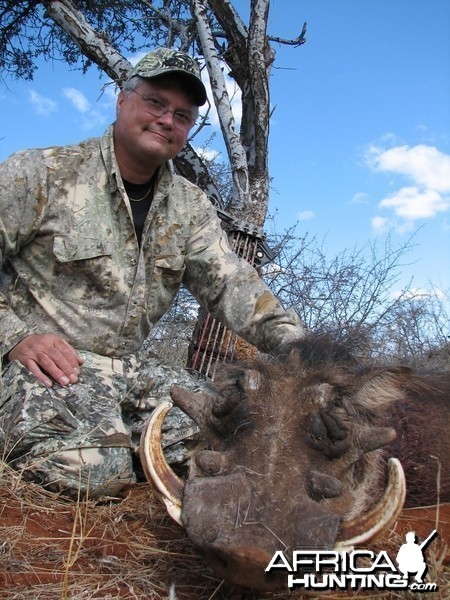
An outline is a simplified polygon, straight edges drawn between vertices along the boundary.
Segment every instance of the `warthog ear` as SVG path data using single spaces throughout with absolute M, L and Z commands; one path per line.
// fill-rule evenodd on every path
M 375 374 L 362 385 L 353 398 L 351 404 L 355 405 L 359 405 L 360 408 L 376 412 L 383 411 L 390 405 L 400 400 L 404 395 L 401 386 L 408 377 L 411 371 L 408 367 L 401 367 L 382 371 Z

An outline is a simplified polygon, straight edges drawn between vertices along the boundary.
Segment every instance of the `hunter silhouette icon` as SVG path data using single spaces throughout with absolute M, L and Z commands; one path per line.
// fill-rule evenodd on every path
M 396 559 L 400 570 L 405 578 L 408 578 L 409 574 L 416 573 L 415 578 L 416 582 L 423 583 L 423 579 L 428 568 L 423 555 L 423 550 L 431 541 L 437 533 L 437 530 L 433 530 L 426 540 L 419 545 L 416 541 L 415 532 L 411 531 L 406 534 L 406 543 L 401 546 Z

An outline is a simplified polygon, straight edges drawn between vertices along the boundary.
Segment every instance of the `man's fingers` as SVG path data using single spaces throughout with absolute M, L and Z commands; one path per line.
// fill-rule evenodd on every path
M 53 351 L 51 356 L 46 353 L 48 352 L 41 351 L 37 353 L 36 361 L 39 367 L 40 367 L 55 381 L 64 386 L 68 385 L 70 383 L 75 383 L 78 379 L 78 375 L 74 373 L 73 368 L 62 353 L 56 348 Z
M 78 377 L 80 373 L 80 367 L 83 362 L 83 360 L 78 354 L 73 347 L 68 344 L 65 340 L 58 339 L 53 351 L 50 357 L 53 361 L 58 369 L 62 370 L 62 375 L 70 380 L 66 383 L 62 383 L 60 378 L 56 380 L 65 385 L 69 383 L 75 383 L 78 381 Z
M 52 386 L 52 381 L 39 367 L 37 363 L 33 360 L 29 359 L 23 364 L 38 380 L 42 382 L 45 386 L 50 387 Z
M 41 381 L 46 385 L 51 385 L 50 378 L 64 386 L 77 382 L 80 374 L 80 367 L 83 363 L 83 360 L 72 346 L 62 338 L 53 334 L 33 334 L 20 341 L 10 352 L 8 357 L 12 360 L 19 360 L 25 366 Z
M 57 338 L 62 345 L 61 351 L 69 361 L 74 368 L 78 370 L 79 375 L 79 367 L 83 364 L 84 360 L 70 344 L 65 340 L 61 338 Z

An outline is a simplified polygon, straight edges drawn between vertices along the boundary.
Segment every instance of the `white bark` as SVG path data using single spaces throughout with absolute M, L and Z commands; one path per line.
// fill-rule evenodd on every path
M 244 209 L 249 204 L 250 194 L 247 159 L 239 135 L 236 131 L 234 118 L 221 64 L 216 51 L 214 38 L 206 15 L 207 3 L 203 0 L 192 0 L 193 14 L 196 22 L 199 39 L 209 75 L 214 102 L 218 113 L 220 125 L 227 149 L 232 169 L 235 197 L 239 205 Z
M 268 149 L 270 110 L 269 75 L 270 66 L 273 61 L 273 52 L 268 43 L 266 32 L 269 6 L 269 0 L 252 0 L 248 44 L 249 83 L 250 91 L 248 99 L 254 117 L 246 122 L 247 129 L 251 134 L 251 144 L 249 145 L 248 156 L 251 187 L 252 203 L 255 209 L 256 217 L 259 226 L 264 223 L 268 206 L 269 192 Z
M 249 219 L 261 227 L 264 223 L 268 207 L 269 191 L 268 152 L 269 118 L 270 104 L 268 78 L 270 66 L 273 60 L 273 52 L 269 45 L 266 33 L 269 5 L 269 0 L 251 0 L 251 10 L 249 28 L 246 28 L 233 6 L 230 0 L 209 0 L 209 4 L 224 31 L 227 42 L 224 58 L 230 68 L 232 74 L 242 92 L 242 117 L 240 135 L 240 143 L 245 152 L 248 172 L 249 194 L 246 204 L 239 207 Z
M 120 86 L 125 80 L 132 65 L 105 39 L 89 25 L 82 13 L 75 8 L 68 0 L 51 0 L 44 3 L 47 15 L 55 21 L 69 36 L 77 45 L 80 49 L 82 53 L 94 62 L 110 77 Z

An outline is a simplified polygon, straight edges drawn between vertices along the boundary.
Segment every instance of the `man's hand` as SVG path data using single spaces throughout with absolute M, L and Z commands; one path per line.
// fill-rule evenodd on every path
M 64 386 L 77 382 L 80 372 L 80 367 L 83 363 L 83 360 L 72 346 L 62 338 L 54 334 L 33 334 L 28 336 L 22 340 L 9 352 L 8 356 L 9 360 L 18 360 L 46 386 L 52 387 L 52 380 Z

